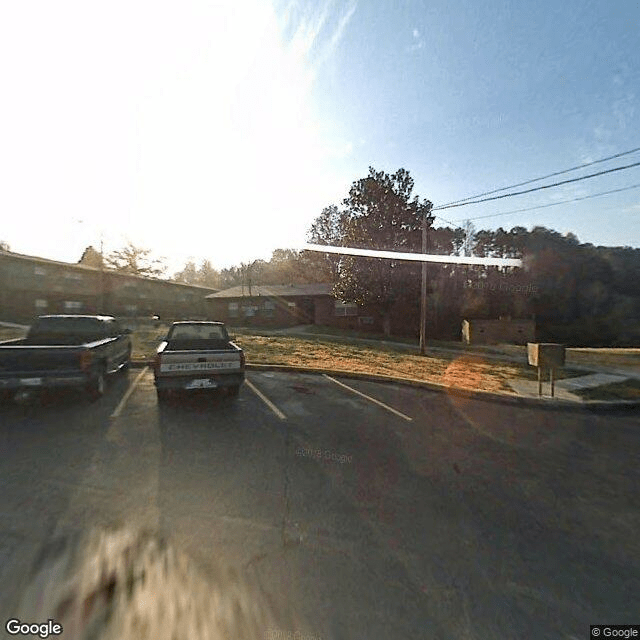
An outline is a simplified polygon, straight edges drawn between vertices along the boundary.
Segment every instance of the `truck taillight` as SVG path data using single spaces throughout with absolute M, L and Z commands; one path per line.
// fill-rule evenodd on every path
M 87 350 L 83 350 L 80 354 L 80 369 L 85 372 L 90 371 L 93 356 L 91 351 Z

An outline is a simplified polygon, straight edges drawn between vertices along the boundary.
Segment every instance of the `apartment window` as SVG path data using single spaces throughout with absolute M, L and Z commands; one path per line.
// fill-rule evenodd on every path
M 132 316 L 136 314 L 137 310 L 137 305 L 126 305 L 124 306 L 125 312 L 126 314 Z
M 47 300 L 43 299 L 36 299 L 35 302 L 35 308 L 38 310 L 43 310 L 47 309 L 48 305 L 48 304 Z
M 274 315 L 275 307 L 275 303 L 271 301 L 265 301 L 263 304 L 263 315 L 266 317 L 273 317 Z
M 255 316 L 256 311 L 256 307 L 251 305 L 243 306 L 243 310 L 245 317 L 251 317 Z
M 69 280 L 73 280 L 78 281 L 82 280 L 83 277 L 82 274 L 75 272 L 66 272 L 64 275 L 65 278 Z
M 347 303 L 336 301 L 335 304 L 335 316 L 357 316 L 358 312 L 358 305 L 354 303 Z
M 239 306 L 237 302 L 229 302 L 228 305 L 228 313 L 230 317 L 237 317 L 238 315 Z
M 296 308 L 296 302 L 289 302 L 287 303 L 289 308 L 294 309 Z
M 359 323 L 363 325 L 373 325 L 374 321 L 374 318 L 370 316 L 364 316 L 359 318 Z
M 79 301 L 64 301 L 63 306 L 64 306 L 64 310 L 69 312 L 76 311 L 81 311 L 83 308 L 83 303 Z
M 45 268 L 39 266 L 35 266 L 34 269 L 35 276 L 36 275 L 46 275 L 46 273 L 47 273 Z

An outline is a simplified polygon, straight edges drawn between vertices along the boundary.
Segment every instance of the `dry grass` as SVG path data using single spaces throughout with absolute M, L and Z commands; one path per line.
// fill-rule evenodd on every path
M 159 344 L 168 331 L 169 325 L 164 324 L 157 326 L 150 324 L 147 326 L 142 326 L 134 330 L 131 335 L 132 345 L 132 359 L 147 359 L 153 357 Z
M 348 370 L 366 373 L 390 375 L 427 381 L 446 385 L 471 389 L 513 393 L 506 381 L 516 378 L 535 379 L 535 373 L 532 368 L 512 363 L 502 363 L 494 361 L 484 361 L 481 356 L 472 356 L 467 354 L 424 357 L 385 347 L 353 345 L 325 340 L 286 336 L 258 336 L 240 335 L 237 342 L 245 351 L 249 363 L 277 364 L 339 370 Z
M 566 361 L 567 367 L 576 366 L 632 367 L 640 369 L 640 348 L 584 348 L 568 348 L 566 354 Z M 502 354 L 520 358 L 526 363 L 527 359 L 527 348 L 523 345 L 504 344 L 467 346 L 458 341 L 427 340 L 427 347 L 453 349 L 462 353 L 475 355 L 488 354 Z M 417 347 L 419 341 L 408 338 L 386 338 L 381 334 L 320 326 L 308 326 L 299 335 L 304 339 L 306 333 L 316 336 L 321 334 L 329 340 L 333 337 L 345 340 L 351 338 L 357 340 L 361 339 L 374 340 L 382 342 L 386 340 Z M 237 330 L 239 334 L 254 335 L 274 335 L 269 331 L 263 331 L 245 328 Z
M 640 370 L 640 348 L 573 348 L 567 350 L 567 362 L 570 364 L 577 364 L 587 366 L 591 365 L 635 367 Z
M 627 367 L 640 369 L 640 349 L 636 348 L 566 348 L 566 365 L 571 366 L 582 366 Z M 503 344 L 498 345 L 484 346 L 479 345 L 472 347 L 473 351 L 480 353 L 503 353 L 510 356 L 521 357 L 525 362 L 527 358 L 527 346 Z M 467 346 L 467 350 L 472 349 Z
M 609 384 L 594 388 L 582 389 L 573 392 L 579 395 L 586 400 L 640 400 L 640 380 L 634 379 L 630 379 L 621 382 Z

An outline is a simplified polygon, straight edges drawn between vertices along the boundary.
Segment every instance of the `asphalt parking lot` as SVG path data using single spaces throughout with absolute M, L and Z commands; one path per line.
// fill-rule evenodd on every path
M 544 410 L 472 400 L 415 388 L 307 374 L 250 371 L 238 399 L 199 394 L 158 406 L 149 369 L 135 369 L 112 380 L 105 397 L 93 405 L 74 393 L 46 398 L 26 405 L 3 404 L 0 410 L 2 506 L 0 513 L 0 555 L 3 619 L 9 617 L 16 589 L 41 544 L 57 531 L 131 523 L 161 531 L 199 562 L 211 561 L 258 574 L 280 603 L 306 622 L 307 632 L 324 639 L 507 638 L 587 638 L 589 624 L 631 624 L 640 621 L 640 495 L 640 419 L 630 412 L 606 414 Z M 265 637 L 276 637 L 274 629 L 265 629 Z

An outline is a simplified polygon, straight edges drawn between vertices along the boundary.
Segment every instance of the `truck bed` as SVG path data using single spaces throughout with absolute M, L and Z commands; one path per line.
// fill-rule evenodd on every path
M 79 370 L 78 362 L 79 354 L 83 349 L 91 348 L 107 342 L 112 338 L 107 338 L 84 344 L 75 339 L 75 344 L 63 345 L 55 345 L 31 343 L 24 339 L 13 340 L 0 343 L 0 376 L 9 372 L 13 375 L 33 374 L 51 372 L 56 372 L 62 370 Z

